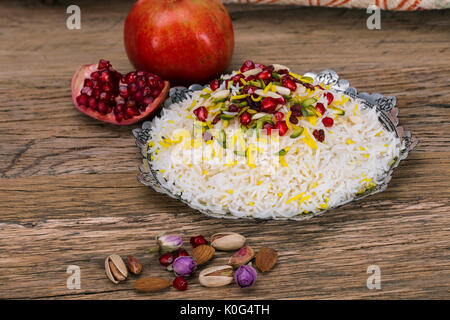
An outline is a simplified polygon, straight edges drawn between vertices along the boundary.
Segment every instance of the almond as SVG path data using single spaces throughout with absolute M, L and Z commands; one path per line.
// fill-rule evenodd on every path
M 270 248 L 265 247 L 258 251 L 255 258 L 255 264 L 258 269 L 262 272 L 265 272 L 271 270 L 274 266 L 276 264 L 278 256 L 277 251 L 271 248 Z
M 194 258 L 197 263 L 197 265 L 201 265 L 209 261 L 213 256 L 215 252 L 215 250 L 212 246 L 208 245 L 200 245 L 193 249 L 192 253 L 191 251 L 191 256 Z
M 134 287 L 137 291 L 142 292 L 152 292 L 161 290 L 166 288 L 170 286 L 170 282 L 168 280 L 160 278 L 140 278 L 134 283 Z

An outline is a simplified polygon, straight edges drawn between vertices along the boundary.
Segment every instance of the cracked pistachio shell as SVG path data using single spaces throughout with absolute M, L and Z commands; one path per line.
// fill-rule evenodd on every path
M 107 277 L 114 283 L 116 284 L 126 279 L 128 275 L 127 267 L 120 256 L 116 254 L 112 254 L 105 259 L 105 269 Z
M 219 266 L 207 268 L 202 271 L 199 276 L 199 281 L 202 286 L 209 287 L 217 287 L 224 286 L 230 284 L 233 280 L 233 267 L 226 265 L 224 266 Z
M 215 249 L 225 251 L 230 251 L 237 250 L 244 246 L 245 242 L 246 242 L 246 238 L 240 234 L 232 232 L 221 232 L 223 233 L 218 233 L 214 234 L 211 238 L 211 244 Z

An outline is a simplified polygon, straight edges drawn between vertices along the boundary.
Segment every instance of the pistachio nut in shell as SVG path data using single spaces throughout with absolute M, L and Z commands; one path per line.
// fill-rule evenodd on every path
M 202 286 L 209 287 L 217 287 L 224 286 L 230 284 L 233 280 L 233 268 L 227 264 L 223 266 L 217 266 L 204 269 L 199 275 L 199 281 Z
M 245 237 L 240 234 L 232 232 L 220 232 L 222 233 L 217 233 L 212 236 L 211 239 L 211 244 L 215 249 L 224 251 L 228 251 L 237 250 L 241 248 L 245 245 L 246 239 Z
M 236 268 L 240 266 L 244 265 L 251 261 L 254 258 L 255 254 L 254 250 L 249 246 L 244 246 L 232 255 L 230 259 L 228 264 Z
M 127 266 L 126 268 L 125 264 L 120 256 L 116 254 L 112 254 L 105 259 L 105 269 L 107 277 L 114 283 L 116 284 L 126 279 L 128 275 Z

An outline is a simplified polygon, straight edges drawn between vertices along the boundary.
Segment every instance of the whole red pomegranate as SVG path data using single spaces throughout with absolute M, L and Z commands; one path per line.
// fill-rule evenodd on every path
M 230 63 L 234 48 L 234 35 L 231 20 L 227 11 L 219 0 L 139 0 L 133 6 L 126 19 L 124 31 L 124 39 L 126 51 L 131 62 L 137 69 L 141 69 L 155 73 L 175 84 L 206 83 L 224 71 Z

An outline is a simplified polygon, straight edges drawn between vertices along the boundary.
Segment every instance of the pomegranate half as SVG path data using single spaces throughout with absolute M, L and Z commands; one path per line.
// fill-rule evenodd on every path
M 169 87 L 169 82 L 163 80 L 160 76 L 144 71 L 134 71 L 123 75 L 114 69 L 108 61 L 101 59 L 98 64 L 84 65 L 79 68 L 73 76 L 71 85 L 73 102 L 78 109 L 85 114 L 93 118 L 101 121 L 119 125 L 128 125 L 136 123 L 146 118 L 157 111 L 162 104 L 168 93 Z
M 134 4 L 127 17 L 124 29 L 124 41 L 127 54 L 131 62 L 136 68 L 153 72 L 158 74 L 173 84 L 184 85 L 195 83 L 205 84 L 216 77 L 224 71 L 230 63 L 234 48 L 234 35 L 231 19 L 226 9 L 219 0 L 139 0 Z

